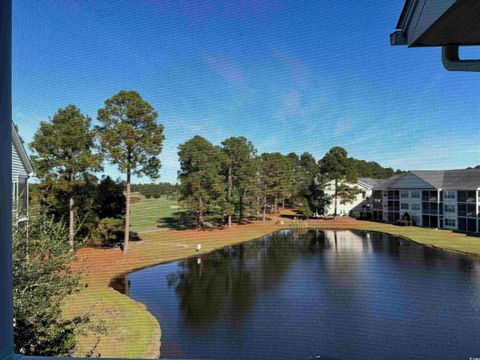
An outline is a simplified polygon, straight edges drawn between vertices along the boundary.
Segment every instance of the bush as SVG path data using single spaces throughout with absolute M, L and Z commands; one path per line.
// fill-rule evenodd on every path
M 308 202 L 305 201 L 299 209 L 299 211 L 305 219 L 308 219 L 312 217 L 313 216 L 313 212 L 310 207 L 308 203 Z
M 396 223 L 396 225 L 401 226 L 412 226 L 412 221 L 403 219 L 402 220 L 398 220 Z
M 106 246 L 121 239 L 122 239 L 124 233 L 123 228 L 123 219 L 113 218 L 105 218 L 98 221 L 95 226 L 90 233 L 90 244 L 97 246 Z
M 359 219 L 361 216 L 360 212 L 354 211 L 352 211 L 350 216 L 355 219 Z
M 51 356 L 70 356 L 75 344 L 75 337 L 81 326 L 88 322 L 88 318 L 85 316 L 72 320 L 63 319 L 61 309 L 66 297 L 80 289 L 80 276 L 69 271 L 69 264 L 73 257 L 69 250 L 67 229 L 63 222 L 56 221 L 52 216 L 40 215 L 29 219 L 29 234 L 25 228 L 15 228 L 13 239 L 14 333 L 14 349 L 16 353 L 32 355 Z

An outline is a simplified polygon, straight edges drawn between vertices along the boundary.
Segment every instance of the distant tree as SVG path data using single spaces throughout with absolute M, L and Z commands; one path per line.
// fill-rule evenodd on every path
M 124 253 L 127 253 L 129 241 L 130 209 L 131 179 L 132 175 L 144 175 L 154 179 L 159 178 L 160 161 L 157 156 L 161 153 L 164 138 L 163 131 L 163 125 L 157 123 L 158 115 L 154 108 L 135 91 L 122 91 L 105 101 L 105 106 L 98 111 L 98 121 L 102 124 L 97 127 L 97 131 L 102 153 L 109 159 L 111 163 L 116 164 L 121 172 L 126 174 L 126 201 L 125 218 Z
M 382 166 L 376 162 L 368 162 L 364 160 L 352 159 L 352 165 L 356 172 L 358 177 L 364 177 L 386 179 L 392 176 L 404 173 L 400 170 L 395 170 L 390 167 L 386 168 Z
M 75 105 L 70 105 L 65 108 L 59 110 L 49 122 L 42 121 L 36 133 L 30 146 L 35 153 L 32 158 L 36 176 L 50 187 L 64 194 L 68 200 L 69 223 L 69 242 L 71 252 L 74 248 L 75 228 L 75 215 L 76 209 L 75 200 L 90 173 L 101 170 L 102 155 L 93 153 L 94 145 L 94 133 L 90 128 L 90 118 L 83 115 Z
M 162 196 L 166 196 L 170 198 L 174 198 L 178 196 L 178 185 L 165 182 L 159 182 L 161 183 L 137 184 L 132 184 L 132 191 L 141 193 L 143 195 L 147 198 L 159 198 Z
M 337 204 L 338 198 L 343 203 L 352 199 L 359 191 L 358 187 L 348 185 L 357 181 L 357 176 L 352 161 L 348 156 L 347 151 L 341 147 L 333 147 L 327 153 L 319 162 L 320 172 L 325 178 L 334 182 L 334 195 L 333 199 L 334 203 L 334 217 L 337 217 Z
M 231 225 L 234 199 L 237 199 L 239 214 L 239 223 L 243 220 L 243 214 L 245 194 L 254 184 L 256 168 L 255 164 L 255 155 L 256 151 L 252 143 L 244 137 L 231 137 L 222 142 L 222 149 L 225 154 L 225 161 L 223 165 L 223 173 L 226 179 L 227 187 L 227 202 L 230 210 L 227 221 L 229 228 Z
M 221 174 L 221 167 L 225 160 L 225 155 L 221 150 L 202 137 L 196 136 L 179 146 L 179 154 L 180 169 L 179 173 L 181 201 L 185 202 L 186 206 L 195 216 L 195 222 L 198 228 L 203 228 L 205 223 L 205 214 L 212 212 L 219 208 L 225 201 L 225 183 L 224 178 Z
M 258 160 L 258 184 L 259 194 L 261 198 L 262 216 L 264 222 L 266 219 L 266 215 L 269 199 L 272 204 L 273 210 L 275 212 L 278 200 L 284 190 L 283 185 L 284 185 L 283 181 L 285 173 L 285 158 L 279 153 L 263 153 Z
M 321 215 L 325 215 L 327 207 L 328 207 L 331 201 L 331 197 L 325 192 L 325 188 L 327 184 L 328 180 L 322 174 L 318 174 L 313 178 L 309 187 L 308 192 L 306 196 L 307 203 L 311 210 L 313 215 L 317 216 Z

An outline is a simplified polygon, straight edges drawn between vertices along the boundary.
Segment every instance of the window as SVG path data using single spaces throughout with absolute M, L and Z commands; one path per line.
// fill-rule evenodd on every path
M 455 199 L 456 196 L 455 191 L 445 191 L 444 194 L 444 199 Z
M 401 191 L 400 195 L 402 199 L 403 198 L 408 198 L 409 196 L 409 195 L 408 191 Z
M 420 191 L 412 191 L 411 193 L 411 197 L 414 198 L 420 198 Z
M 401 209 L 404 210 L 408 210 L 409 208 L 409 204 L 407 203 L 401 203 Z
M 412 203 L 414 204 L 411 204 L 411 210 L 419 210 L 421 209 L 420 204 L 416 203 Z
M 451 227 L 455 227 L 456 225 L 456 220 L 454 219 L 445 218 L 444 222 L 445 226 Z
M 447 213 L 455 213 L 456 211 L 456 206 L 454 205 L 444 205 L 444 212 Z

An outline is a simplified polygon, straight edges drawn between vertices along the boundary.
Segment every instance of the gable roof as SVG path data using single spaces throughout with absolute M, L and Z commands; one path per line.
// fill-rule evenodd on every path
M 444 183 L 443 187 L 447 189 L 459 189 L 461 190 L 476 189 L 480 188 L 480 169 L 464 169 L 460 170 L 453 170 L 445 171 L 445 176 Z
M 357 181 L 360 185 L 371 188 L 377 187 L 380 179 L 369 178 L 365 177 L 361 177 L 357 179 Z
M 16 125 L 12 123 L 12 139 L 13 145 L 15 148 L 21 160 L 24 167 L 29 174 L 33 173 L 33 167 L 31 163 L 28 155 L 25 150 L 22 139 L 20 137 L 17 130 Z
M 445 171 L 429 170 L 414 170 L 409 172 L 413 174 L 416 176 L 429 184 L 433 187 L 436 188 L 443 188 Z
M 457 170 L 413 170 L 401 175 L 389 179 L 378 187 L 383 189 L 387 188 L 394 189 L 402 189 L 427 188 L 442 189 L 475 190 L 480 188 L 480 169 L 461 169 Z

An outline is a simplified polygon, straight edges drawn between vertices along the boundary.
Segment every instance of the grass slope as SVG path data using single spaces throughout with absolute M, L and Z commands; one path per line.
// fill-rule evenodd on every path
M 175 219 L 175 214 L 182 211 L 182 210 L 177 200 L 168 199 L 167 197 L 161 197 L 157 199 L 152 198 L 148 199 L 144 199 L 136 203 L 132 203 L 130 224 L 133 231 L 139 231 L 152 230 L 160 228 L 168 228 Z

